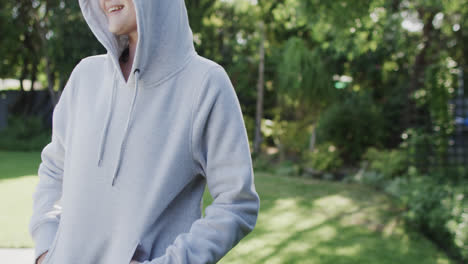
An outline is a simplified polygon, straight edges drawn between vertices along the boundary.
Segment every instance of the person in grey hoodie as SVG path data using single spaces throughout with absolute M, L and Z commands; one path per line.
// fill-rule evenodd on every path
M 53 126 L 51 142 L 42 149 L 38 172 L 39 180 L 33 195 L 33 210 L 29 226 L 29 232 L 35 244 L 35 260 L 43 264 L 126 264 L 131 263 L 154 264 L 189 264 L 216 263 L 255 227 L 260 206 L 260 199 L 255 189 L 250 148 L 240 105 L 235 90 L 225 69 L 215 62 L 201 56 L 195 51 L 184 0 L 79 0 L 83 15 L 91 30 L 106 49 L 108 53 L 84 58 L 74 67 L 53 113 Z M 207 206 L 202 217 L 202 198 L 206 185 L 214 201 Z

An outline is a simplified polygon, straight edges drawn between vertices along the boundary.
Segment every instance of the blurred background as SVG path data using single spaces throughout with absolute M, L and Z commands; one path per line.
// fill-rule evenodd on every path
M 226 68 L 240 101 L 250 142 L 255 173 L 255 184 L 261 199 L 261 208 L 256 228 L 219 262 L 228 263 L 468 263 L 468 98 L 464 80 L 468 74 L 468 0 L 227 0 L 186 0 L 196 51 Z M 41 150 L 51 139 L 52 111 L 74 66 L 84 57 L 106 52 L 84 22 L 77 1 L 47 0 L 4 0 L 0 5 L 0 248 L 32 248 L 33 243 L 27 231 Z M 213 200 L 205 190 L 205 207 Z

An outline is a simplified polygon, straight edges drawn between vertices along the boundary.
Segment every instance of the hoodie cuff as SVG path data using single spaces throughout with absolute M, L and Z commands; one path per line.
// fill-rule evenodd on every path
M 35 231 L 33 232 L 32 237 L 35 243 L 34 263 L 36 263 L 37 258 L 43 253 L 49 249 L 55 237 L 58 227 L 58 223 L 54 222 L 46 222 L 37 227 Z

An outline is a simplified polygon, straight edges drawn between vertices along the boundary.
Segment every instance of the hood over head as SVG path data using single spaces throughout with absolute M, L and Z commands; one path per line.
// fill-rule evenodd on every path
M 180 71 L 196 53 L 193 42 L 193 35 L 190 27 L 186 8 L 184 0 L 133 0 L 135 8 L 138 34 L 138 40 L 131 72 L 126 83 L 127 86 L 131 84 L 135 86 L 123 138 L 120 144 L 120 150 L 117 163 L 112 176 L 112 186 L 118 174 L 125 142 L 132 119 L 139 86 L 140 83 L 145 88 L 154 88 Z M 115 91 L 118 78 L 125 82 L 119 63 L 119 57 L 128 44 L 128 36 L 116 36 L 108 30 L 108 24 L 106 16 L 100 7 L 99 0 L 79 0 L 80 7 L 86 22 L 100 43 L 105 47 L 114 67 L 113 74 L 112 94 L 102 132 L 96 165 L 101 166 L 103 159 L 106 139 L 115 101 Z
M 138 68 L 140 72 L 140 79 L 143 84 L 157 84 L 169 77 L 183 67 L 189 58 L 196 54 L 193 42 L 193 35 L 190 27 L 184 0 L 133 0 L 136 12 L 138 33 L 138 41 L 131 73 L 133 73 Z M 99 0 L 78 0 L 84 17 L 91 30 L 99 41 L 106 49 L 112 60 L 116 69 L 120 71 L 119 60 L 120 55 L 129 42 L 127 36 L 116 36 L 108 30 L 108 24 L 106 16 L 99 6 Z

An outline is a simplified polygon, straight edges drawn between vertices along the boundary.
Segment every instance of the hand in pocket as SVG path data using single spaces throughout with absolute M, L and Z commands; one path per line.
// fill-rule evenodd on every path
M 41 264 L 45 257 L 48 252 L 48 249 L 47 251 L 40 255 L 36 262 L 36 264 Z

